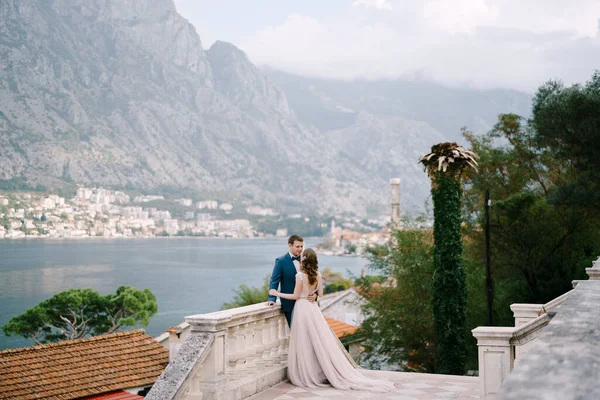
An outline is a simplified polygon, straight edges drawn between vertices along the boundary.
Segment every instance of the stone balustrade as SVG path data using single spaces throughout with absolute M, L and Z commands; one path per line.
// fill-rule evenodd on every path
M 589 284 L 585 281 L 573 281 L 574 289 L 545 304 L 512 304 L 511 308 L 515 319 L 515 327 L 477 327 L 472 332 L 478 342 L 478 356 L 481 398 L 486 399 L 495 398 L 501 390 L 501 386 L 509 374 L 522 359 L 525 354 L 531 351 L 534 340 L 542 335 L 545 328 L 567 300 L 574 296 L 575 291 L 580 292 L 588 289 Z M 591 268 L 586 269 L 590 280 L 600 280 L 600 257 Z
M 167 332 L 156 339 L 169 349 L 171 358 L 168 366 L 148 394 L 147 399 L 192 399 L 199 400 L 222 399 L 243 399 L 261 391 L 286 379 L 287 373 L 287 356 L 289 341 L 289 328 L 278 304 L 272 307 L 262 303 L 244 307 L 186 317 L 185 323 L 172 328 Z
M 545 313 L 525 324 L 519 327 L 477 327 L 472 332 L 478 343 L 478 354 L 480 391 L 482 398 L 486 399 L 491 398 L 498 392 L 502 383 L 513 369 L 515 365 L 515 348 L 528 344 L 534 339 L 540 335 L 541 331 L 550 321 L 551 315 Z
M 515 303 L 510 306 L 515 320 L 515 329 L 523 326 L 534 320 L 550 311 L 557 309 L 562 304 L 572 291 L 571 290 L 543 305 L 537 304 L 531 304 Z M 528 351 L 533 344 L 533 340 L 515 347 L 515 363 L 522 358 L 524 354 Z

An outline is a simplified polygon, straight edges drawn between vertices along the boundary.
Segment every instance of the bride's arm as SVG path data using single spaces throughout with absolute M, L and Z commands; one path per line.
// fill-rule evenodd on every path
M 269 290 L 269 294 L 271 295 L 290 300 L 296 300 L 299 298 L 301 291 L 303 282 L 302 279 L 301 280 L 299 276 L 296 276 L 296 283 L 294 291 L 294 293 L 292 294 L 281 293 L 274 289 Z

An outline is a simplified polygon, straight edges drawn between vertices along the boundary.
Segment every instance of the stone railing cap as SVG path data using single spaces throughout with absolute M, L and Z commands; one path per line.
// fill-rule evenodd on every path
M 254 316 L 259 316 L 263 314 L 273 314 L 275 315 L 280 313 L 280 305 L 268 306 L 266 302 L 247 306 L 204 314 L 198 314 L 185 317 L 185 321 L 190 324 L 200 324 L 204 323 L 219 324 L 246 317 L 256 315 Z
M 531 335 L 538 334 L 543 328 L 547 326 L 551 319 L 555 316 L 556 312 L 555 310 L 549 310 L 547 313 L 543 314 L 538 317 L 519 327 L 514 330 L 511 340 L 512 343 L 522 345 L 530 341 Z
M 514 303 L 510 305 L 510 307 L 511 311 L 515 312 L 516 311 L 534 311 L 538 312 L 543 310 L 544 306 L 545 305 L 539 304 L 515 303 Z
M 487 338 L 510 339 L 514 333 L 517 328 L 513 327 L 506 327 L 484 326 L 479 326 L 471 331 L 474 337 L 478 339 L 483 338 Z

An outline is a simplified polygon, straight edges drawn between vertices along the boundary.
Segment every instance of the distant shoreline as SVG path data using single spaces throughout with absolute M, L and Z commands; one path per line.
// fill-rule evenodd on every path
M 230 240 L 259 240 L 276 239 L 287 240 L 287 237 L 278 237 L 274 236 L 264 237 L 228 237 L 206 236 L 161 236 L 139 237 L 127 237 L 123 236 L 119 237 L 90 236 L 84 237 L 33 237 L 5 238 L 0 238 L 0 241 L 4 240 L 9 241 L 39 240 L 56 241 L 61 241 L 74 240 L 81 241 L 98 239 L 101 240 L 135 240 L 158 239 L 172 240 L 175 239 L 194 239 L 205 240 L 209 239 Z M 307 239 L 314 238 L 322 238 L 320 237 L 306 237 Z
M 209 239 L 232 240 L 253 240 L 276 239 L 287 239 L 282 237 L 241 237 L 235 238 L 231 237 L 191 236 L 160 236 L 138 237 L 125 237 L 127 236 L 117 237 L 90 236 L 86 237 L 32 237 L 2 238 L 0 240 L 6 240 L 10 241 L 21 240 L 49 240 L 53 241 L 70 240 L 92 240 L 96 239 L 107 240 L 123 240 L 146 239 Z

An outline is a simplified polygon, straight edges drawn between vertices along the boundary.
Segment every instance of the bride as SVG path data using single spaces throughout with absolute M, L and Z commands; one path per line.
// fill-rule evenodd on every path
M 292 384 L 301 387 L 323 387 L 332 386 L 338 389 L 349 390 L 389 391 L 394 388 L 394 384 L 387 381 L 369 378 L 362 374 L 351 361 L 351 357 L 345 350 L 325 320 L 316 302 L 308 302 L 307 295 L 318 291 L 318 296 L 323 296 L 322 278 L 318 270 L 318 262 L 316 253 L 308 247 L 302 254 L 300 265 L 300 270 L 296 275 L 296 282 L 293 294 L 281 293 L 274 289 L 270 290 L 268 294 L 290 300 L 297 300 L 294 306 L 288 355 L 288 376 Z

